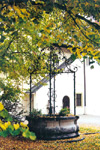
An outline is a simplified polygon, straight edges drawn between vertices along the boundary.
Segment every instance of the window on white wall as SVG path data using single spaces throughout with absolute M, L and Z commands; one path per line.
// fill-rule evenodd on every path
M 76 106 L 82 106 L 82 95 L 83 94 L 80 93 L 76 94 Z

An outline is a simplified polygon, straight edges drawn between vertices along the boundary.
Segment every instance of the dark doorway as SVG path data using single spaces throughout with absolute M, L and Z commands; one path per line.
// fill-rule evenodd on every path
M 67 107 L 70 108 L 70 100 L 68 96 L 64 96 L 63 101 L 63 108 Z

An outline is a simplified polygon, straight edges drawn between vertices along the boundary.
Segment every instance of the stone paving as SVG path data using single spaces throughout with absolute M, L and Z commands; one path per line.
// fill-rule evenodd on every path
M 93 126 L 100 127 L 100 116 L 86 115 L 79 115 L 79 118 L 77 122 L 79 126 L 80 125 Z

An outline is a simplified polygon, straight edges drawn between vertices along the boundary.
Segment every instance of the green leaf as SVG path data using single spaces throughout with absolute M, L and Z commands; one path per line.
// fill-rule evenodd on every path
M 28 138 L 30 137 L 30 131 L 29 130 L 25 130 L 27 131 L 23 132 L 22 136 Z
M 0 136 L 3 136 L 3 131 L 0 131 Z
M 5 110 L 4 110 L 0 112 L 0 116 L 4 118 L 7 118 L 8 116 L 8 112 Z
M 16 136 L 20 134 L 20 128 L 16 130 L 14 130 L 10 132 L 12 136 Z
M 29 139 L 30 138 L 32 140 L 36 140 L 36 136 L 35 133 L 31 132 L 30 133 Z
M 9 115 L 6 120 L 9 121 L 13 121 L 13 118 Z
M 12 136 L 13 134 L 14 128 L 11 124 L 7 129 Z
M 76 57 L 73 53 L 70 58 L 71 59 L 74 61 L 76 58 Z
M 7 137 L 9 134 L 10 133 L 6 130 L 2 131 L 0 131 L 0 136 Z

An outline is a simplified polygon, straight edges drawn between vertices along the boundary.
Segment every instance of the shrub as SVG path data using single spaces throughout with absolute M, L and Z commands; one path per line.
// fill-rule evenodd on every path
M 60 116 L 65 116 L 69 114 L 70 114 L 70 109 L 67 107 L 63 108 L 62 108 L 59 113 Z
M 14 122 L 19 122 L 23 120 L 23 114 L 25 113 L 23 107 L 23 105 L 19 102 L 21 101 L 17 100 L 13 102 L 9 100 L 6 100 L 1 103 L 5 106 L 4 107 L 8 112 L 11 116 Z
M 8 112 L 4 107 L 2 103 L 0 102 L 0 136 L 6 137 L 10 135 L 14 136 L 21 135 L 26 138 L 30 138 L 31 140 L 35 140 L 36 138 L 35 133 L 29 131 L 29 127 L 25 124 L 23 122 L 17 123 L 12 123 L 12 119 L 13 120 L 9 113 Z M 1 119 L 3 118 L 5 121 L 2 121 Z
M 31 116 L 34 117 L 38 117 L 42 115 L 42 114 L 41 110 L 33 109 L 31 113 Z
M 15 120 L 20 121 L 23 119 L 23 115 L 22 117 L 23 113 L 24 115 L 23 106 L 20 102 L 21 92 L 17 85 L 13 85 L 13 82 L 10 81 L 6 79 L 4 80 L 5 79 L 0 79 L 0 100 L 4 106 L 4 107 L 10 114 L 14 120 L 15 122 Z

